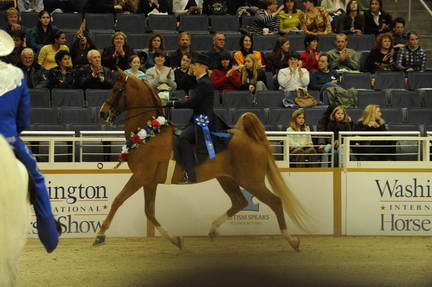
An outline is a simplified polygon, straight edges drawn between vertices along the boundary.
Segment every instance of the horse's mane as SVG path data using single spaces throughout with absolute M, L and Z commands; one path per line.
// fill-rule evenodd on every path
M 142 92 L 145 93 L 149 93 L 151 97 L 152 101 L 152 104 L 156 107 L 160 107 L 160 109 L 158 109 L 158 115 L 162 115 L 165 116 L 165 113 L 162 104 L 161 100 L 153 88 L 149 85 L 147 81 L 140 80 L 134 77 L 130 77 L 137 86 L 138 91 L 143 90 Z

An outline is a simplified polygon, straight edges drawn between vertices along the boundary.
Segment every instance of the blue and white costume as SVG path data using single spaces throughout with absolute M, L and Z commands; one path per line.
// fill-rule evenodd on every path
M 40 240 L 48 252 L 52 252 L 57 247 L 59 235 L 56 228 L 56 222 L 53 216 L 50 202 L 43 175 L 39 171 L 37 167 L 36 162 L 30 151 L 18 135 L 29 125 L 30 119 L 30 100 L 27 85 L 22 71 L 18 68 L 0 61 L 0 132 L 13 147 L 15 148 L 19 158 L 26 167 L 33 178 L 36 186 L 36 193 L 34 205 L 34 209 L 36 214 L 38 235 Z

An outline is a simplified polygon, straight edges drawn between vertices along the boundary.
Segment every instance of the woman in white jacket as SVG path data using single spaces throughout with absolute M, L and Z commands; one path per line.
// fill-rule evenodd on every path
M 277 79 L 279 85 L 279 89 L 284 91 L 285 93 L 283 104 L 288 107 L 289 105 L 294 104 L 295 93 L 297 89 L 301 89 L 306 90 L 310 80 L 309 73 L 307 69 L 301 67 L 301 63 L 299 55 L 295 52 L 291 52 L 288 56 L 288 67 L 279 70 L 278 74 Z

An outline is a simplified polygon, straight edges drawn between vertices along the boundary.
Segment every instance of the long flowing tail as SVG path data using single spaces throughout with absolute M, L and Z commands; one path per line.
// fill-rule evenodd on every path
M 247 112 L 241 116 L 237 123 L 237 127 L 245 132 L 250 137 L 265 147 L 267 151 L 267 167 L 268 167 L 266 175 L 271 186 L 273 192 L 281 199 L 283 206 L 285 212 L 295 224 L 303 230 L 308 232 L 304 219 L 309 216 L 301 204 L 290 190 L 282 177 L 282 176 L 276 165 L 274 158 L 273 158 L 271 146 L 266 135 L 264 126 L 257 116 L 253 113 Z
M 27 189 L 28 176 L 24 166 L 17 161 L 9 145 L 1 135 L 0 137 L 0 236 L 0 286 L 14 286 L 16 274 L 18 259 L 25 242 L 27 235 L 27 231 L 30 223 L 29 216 L 29 205 Z

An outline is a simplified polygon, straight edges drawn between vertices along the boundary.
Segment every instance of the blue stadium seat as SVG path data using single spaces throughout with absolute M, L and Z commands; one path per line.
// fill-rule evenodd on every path
M 151 35 L 149 34 L 128 34 L 127 41 L 128 44 L 131 48 L 136 49 L 142 49 L 147 48 L 148 44 L 148 41 Z
M 370 90 L 372 91 L 358 91 L 358 107 L 363 108 L 370 104 L 375 104 L 384 107 L 388 105 L 386 100 L 386 96 L 384 92 L 382 91 L 374 91 Z
M 422 97 L 421 96 L 418 92 L 414 91 L 402 90 L 394 90 L 390 91 L 390 98 L 391 106 L 394 107 L 422 107 L 423 105 Z
M 239 17 L 232 15 L 226 15 L 220 16 L 212 15 L 210 16 L 211 30 L 214 32 L 221 32 L 225 34 L 236 34 L 240 35 L 239 28 L 240 30 L 240 24 Z
M 424 100 L 424 104 L 426 108 L 432 108 L 432 90 L 426 90 L 424 91 L 420 91 L 420 94 L 423 95 Z
M 351 118 L 354 124 L 356 124 L 358 120 L 361 116 L 363 112 L 363 109 L 359 108 L 349 108 L 351 109 L 347 109 L 347 113 Z
M 342 87 L 346 89 L 352 88 L 363 89 L 372 89 L 371 82 L 371 77 L 370 73 L 349 73 L 347 72 L 342 75 L 341 86 Z
M 427 124 L 432 124 L 432 109 L 431 109 L 411 108 L 407 110 L 407 122 L 412 123 L 422 124 L 429 125 Z
M 357 51 L 364 51 L 373 49 L 375 45 L 375 36 L 371 34 L 369 35 L 352 35 L 352 34 L 348 36 L 348 47 Z
M 92 107 L 99 107 L 99 109 L 107 98 L 110 92 L 110 90 L 96 89 L 88 89 L 86 90 L 85 91 L 85 96 L 87 105 L 85 106 Z
M 33 124 L 59 124 L 60 122 L 57 108 L 37 108 L 35 107 L 31 109 L 30 114 L 30 122 Z
M 221 94 L 219 91 L 215 90 L 214 95 L 214 106 L 215 108 L 219 107 L 223 107 L 222 103 Z
M 117 29 L 125 33 L 140 34 L 146 33 L 147 29 L 146 24 L 146 18 L 144 14 L 123 14 L 119 13 L 121 14 L 117 14 Z
M 230 109 L 224 108 L 215 108 L 214 110 L 215 114 L 225 122 L 228 126 L 233 127 L 235 126 L 236 122 L 231 113 Z
M 386 89 L 406 89 L 405 82 L 405 78 L 404 74 L 401 70 L 400 72 L 376 72 L 375 75 L 375 89 L 379 90 Z
M 209 19 L 207 15 L 181 15 L 180 18 L 180 24 L 178 30 L 181 31 L 186 31 L 192 34 L 209 34 Z
M 21 13 L 21 24 L 26 27 L 32 27 L 36 26 L 39 20 L 38 17 L 38 13 L 30 12 L 25 12 Z M 78 27 L 79 29 L 79 26 Z
M 97 31 L 110 32 L 114 32 L 114 18 L 113 14 L 109 13 L 105 14 L 101 13 L 86 13 L 85 16 L 87 28 L 92 32 Z
M 234 111 L 234 118 L 236 122 L 240 117 L 242 115 L 247 112 L 250 112 L 255 114 L 265 126 L 268 126 L 268 121 L 266 113 L 264 109 L 262 108 L 239 108 Z
M 305 117 L 305 123 L 311 126 L 316 126 L 326 110 L 327 109 L 319 108 L 305 108 L 304 111 Z
M 54 21 L 53 22 L 57 27 L 64 31 L 73 31 L 75 34 L 78 29 L 79 29 L 81 22 L 82 18 L 82 14 L 78 13 L 53 13 L 52 16 Z
M 381 108 L 382 116 L 386 123 L 403 123 L 404 121 L 404 114 L 403 109 L 399 108 Z
M 43 107 L 47 108 L 51 107 L 50 92 L 48 88 L 38 88 L 36 89 L 29 89 L 31 107 Z
M 290 43 L 290 48 L 288 48 L 292 51 L 301 51 L 305 49 L 304 44 L 304 34 L 286 34 L 285 37 L 289 39 Z
M 409 72 L 408 75 L 408 88 L 412 90 L 421 89 L 432 89 L 432 72 Z
M 95 120 L 94 115 L 92 109 L 88 108 L 76 107 L 61 107 L 60 110 L 60 118 L 62 123 L 73 124 L 86 124 L 95 123 Z
M 335 48 L 335 35 L 329 34 L 331 35 L 321 35 L 317 37 L 319 38 L 318 45 L 318 50 L 324 52 L 326 52 Z
M 393 124 L 395 123 L 389 123 L 387 126 L 388 130 L 391 131 L 420 131 L 420 125 L 415 123 L 399 123 Z
M 178 41 L 179 37 L 177 32 L 176 31 L 172 31 L 170 32 L 164 32 L 161 34 L 163 38 L 165 47 L 165 50 L 169 51 L 173 51 L 178 49 Z M 147 48 L 147 45 L 146 46 Z
M 278 108 L 282 107 L 282 103 L 283 93 L 282 91 L 261 91 L 256 93 L 256 106 L 266 108 L 266 107 L 271 108 Z
M 147 26 L 150 31 L 157 33 L 169 31 L 176 31 L 177 29 L 177 23 L 176 16 L 174 15 L 149 15 L 147 19 Z
M 84 105 L 84 91 L 80 89 L 52 89 L 51 96 L 52 94 L 52 105 L 55 107 L 71 106 L 78 107 L 83 107 Z
M 274 35 L 255 35 L 254 38 L 254 49 L 257 50 L 264 52 L 267 51 L 272 51 L 274 47 L 278 36 Z
M 254 21 L 254 16 L 242 16 L 241 19 L 241 27 L 245 27 L 252 24 Z
M 239 50 L 240 44 L 239 45 L 241 35 L 231 34 L 226 34 L 225 37 L 225 50 L 230 51 L 235 51 Z
M 295 110 L 296 109 L 278 108 L 271 108 L 269 112 L 269 121 L 268 123 L 273 126 L 278 130 L 286 130 L 288 126 L 291 119 L 291 115 Z
M 249 91 L 232 91 L 224 90 L 222 94 L 222 103 L 224 107 L 229 108 L 250 107 L 252 107 L 252 97 Z
M 360 65 L 360 71 L 363 72 L 368 72 L 366 67 L 367 59 L 370 53 L 370 51 L 360 51 L 356 52 L 358 53 Z
M 97 48 L 102 50 L 103 48 L 108 47 L 112 45 L 112 33 L 105 33 L 97 32 L 99 33 L 94 33 L 93 39 L 95 44 Z
M 192 42 L 192 49 L 195 51 L 208 51 L 212 46 L 212 36 L 208 34 L 192 34 L 191 40 Z

